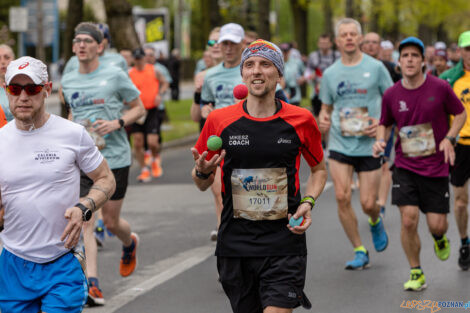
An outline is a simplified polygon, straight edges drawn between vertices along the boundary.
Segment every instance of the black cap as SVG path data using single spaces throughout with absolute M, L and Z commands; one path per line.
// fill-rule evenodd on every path
M 133 52 L 133 57 L 136 59 L 140 59 L 144 57 L 145 57 L 145 51 L 141 48 L 140 47 L 136 49 Z

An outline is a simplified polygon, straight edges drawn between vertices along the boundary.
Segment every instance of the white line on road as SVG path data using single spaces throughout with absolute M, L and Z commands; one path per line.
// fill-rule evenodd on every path
M 188 250 L 166 259 L 157 262 L 137 272 L 138 276 L 134 277 L 125 284 L 127 289 L 106 301 L 106 305 L 100 308 L 86 309 L 83 312 L 104 313 L 111 313 L 116 311 L 138 297 L 148 292 L 154 288 L 168 281 L 187 270 L 207 260 L 210 256 L 214 255 L 214 245 L 207 245 Z M 141 280 L 147 277 L 151 277 L 143 281 Z

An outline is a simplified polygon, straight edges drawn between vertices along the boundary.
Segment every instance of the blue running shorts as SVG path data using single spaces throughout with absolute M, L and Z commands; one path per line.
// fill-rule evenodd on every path
M 72 253 L 68 253 L 51 262 L 43 264 L 33 262 L 25 260 L 3 249 L 0 259 L 0 311 L 3 313 L 37 313 L 40 311 L 49 313 L 70 312 L 82 312 L 83 307 L 86 302 L 88 294 L 88 288 L 86 279 L 80 264 Z

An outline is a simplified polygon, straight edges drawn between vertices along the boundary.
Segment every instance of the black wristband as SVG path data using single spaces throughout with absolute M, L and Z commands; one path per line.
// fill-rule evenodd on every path
M 4 228 L 3 224 L 1 227 L 0 225 L 0 232 L 2 232 Z
M 200 178 L 198 179 L 206 180 L 210 177 L 213 172 L 211 170 L 211 172 L 206 174 L 201 172 L 199 172 L 196 168 L 195 173 L 196 177 Z
M 201 93 L 199 92 L 194 92 L 194 101 L 196 104 L 200 104 L 201 100 Z

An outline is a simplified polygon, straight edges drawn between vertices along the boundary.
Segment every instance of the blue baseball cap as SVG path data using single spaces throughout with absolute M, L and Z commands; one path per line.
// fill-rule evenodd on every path
M 400 42 L 398 49 L 400 53 L 403 48 L 411 45 L 416 47 L 419 48 L 420 51 L 423 56 L 424 56 L 424 52 L 425 48 L 423 42 L 419 39 L 415 37 L 408 37 L 406 38 Z
M 106 40 L 111 41 L 111 38 L 109 28 L 107 24 L 103 23 L 98 23 L 97 25 L 100 30 L 103 34 L 103 38 L 108 39 Z

